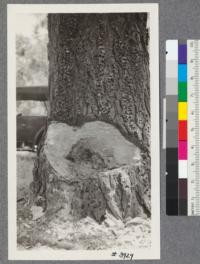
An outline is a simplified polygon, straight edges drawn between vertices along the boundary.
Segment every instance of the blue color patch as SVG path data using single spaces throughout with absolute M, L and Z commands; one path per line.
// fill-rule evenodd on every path
M 178 67 L 178 81 L 181 82 L 187 82 L 187 64 L 179 64 Z

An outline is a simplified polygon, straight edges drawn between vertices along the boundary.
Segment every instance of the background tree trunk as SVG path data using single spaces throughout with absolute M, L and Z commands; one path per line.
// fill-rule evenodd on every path
M 49 77 L 50 113 L 47 133 L 44 138 L 44 142 L 38 152 L 38 158 L 35 163 L 33 188 L 35 197 L 39 195 L 40 199 L 34 199 L 45 208 L 67 203 L 68 213 L 81 217 L 89 215 L 99 222 L 103 221 L 107 211 L 116 217 L 122 219 L 143 214 L 150 215 L 150 155 L 149 151 L 150 141 L 150 98 L 149 75 L 148 32 L 146 28 L 147 14 L 140 13 L 136 14 L 48 14 L 49 44 L 48 48 L 49 58 Z M 134 165 L 133 158 L 137 157 L 137 161 Z

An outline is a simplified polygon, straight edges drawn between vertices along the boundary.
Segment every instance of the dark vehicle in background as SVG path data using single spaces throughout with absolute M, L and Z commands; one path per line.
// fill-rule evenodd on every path
M 47 115 L 48 109 L 47 110 L 48 87 L 17 87 L 17 93 L 18 113 L 16 118 L 17 126 L 17 150 L 23 150 L 36 151 L 39 143 L 42 137 L 46 130 Z
M 32 150 L 36 150 L 39 143 L 45 130 L 45 126 L 47 118 L 46 116 L 24 116 L 20 114 L 18 115 L 17 116 L 17 148 L 19 149 L 28 148 L 28 147 Z

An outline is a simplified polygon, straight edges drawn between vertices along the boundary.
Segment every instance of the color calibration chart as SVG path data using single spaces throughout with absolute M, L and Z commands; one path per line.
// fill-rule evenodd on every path
M 188 40 L 187 43 L 181 43 L 177 40 L 168 40 L 166 43 L 166 213 L 169 215 L 200 215 L 200 128 L 200 40 Z

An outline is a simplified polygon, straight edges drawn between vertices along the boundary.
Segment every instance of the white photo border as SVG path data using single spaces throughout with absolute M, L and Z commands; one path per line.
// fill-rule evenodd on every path
M 160 152 L 159 97 L 159 61 L 158 14 L 158 4 L 154 3 L 136 4 L 7 4 L 7 58 L 8 62 L 7 67 L 7 87 L 8 91 L 7 95 L 8 115 L 8 256 L 9 260 L 118 260 L 120 259 L 111 255 L 114 250 L 35 250 L 17 250 L 17 226 L 16 221 L 17 211 L 16 207 L 17 195 L 16 142 L 16 56 L 15 29 L 17 22 L 17 14 L 22 13 L 100 13 L 148 13 L 150 18 L 149 24 L 150 32 L 150 96 L 151 118 L 151 239 L 151 247 L 146 249 L 142 248 L 138 249 L 132 249 L 134 255 L 133 259 L 160 259 Z M 122 249 L 123 252 L 130 252 L 130 249 Z

